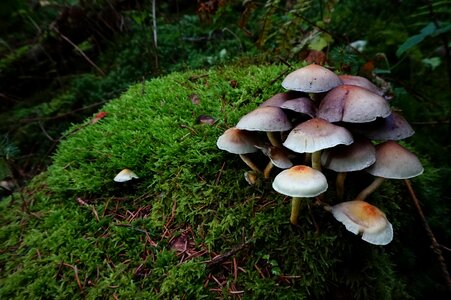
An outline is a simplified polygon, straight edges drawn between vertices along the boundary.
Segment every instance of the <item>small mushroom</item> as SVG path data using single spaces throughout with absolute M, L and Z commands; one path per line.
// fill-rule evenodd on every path
M 366 89 L 380 96 L 384 96 L 384 91 L 372 83 L 371 81 L 364 77 L 351 75 L 338 75 L 339 79 L 340 78 L 344 85 L 349 85 L 358 86 Z
M 292 224 L 296 225 L 299 214 L 300 206 L 302 199 L 310 197 L 314 197 L 321 194 L 327 190 L 328 185 L 326 177 L 319 171 L 304 165 L 296 165 L 279 173 L 275 178 L 272 185 L 273 189 L 282 194 L 292 197 L 292 204 L 290 220 Z
M 344 224 L 347 230 L 355 234 L 360 234 L 362 239 L 367 242 L 376 245 L 386 245 L 392 241 L 393 237 L 393 228 L 391 223 L 387 219 L 385 214 L 375 206 L 361 200 L 352 200 L 354 201 L 343 202 L 330 207 L 324 207 L 332 213 L 335 219 Z
M 217 142 L 217 146 L 219 149 L 227 151 L 234 154 L 238 154 L 243 161 L 247 165 L 254 171 L 261 174 L 261 171 L 255 163 L 251 160 L 247 154 L 256 152 L 259 150 L 254 146 L 260 143 L 258 136 L 251 132 L 232 127 L 228 129 L 218 138 Z
M 246 181 L 249 185 L 254 185 L 256 182 L 258 178 L 259 173 L 253 170 L 249 170 L 251 171 L 247 171 L 244 173 L 244 177 Z
M 254 131 L 262 131 L 267 133 L 268 138 L 272 145 L 280 147 L 281 143 L 279 139 L 275 136 L 274 132 L 281 132 L 289 130 L 292 128 L 292 125 L 288 118 L 281 108 L 277 107 L 269 106 L 264 107 L 260 107 L 250 112 L 242 117 L 237 124 L 236 128 L 243 130 Z
M 278 93 L 263 102 L 259 105 L 259 107 L 263 107 L 272 106 L 279 107 L 286 101 L 296 98 L 300 97 L 304 94 L 299 92 L 293 91 L 287 91 L 289 92 Z
M 385 178 L 394 179 L 407 179 L 423 174 L 424 169 L 418 158 L 411 152 L 394 141 L 387 141 L 380 144 L 376 145 L 376 162 L 365 170 L 367 172 L 375 176 L 375 178 L 372 183 L 359 193 L 359 195 L 355 198 L 364 200 L 382 184 Z
M 313 118 L 298 125 L 293 129 L 291 131 L 283 144 L 286 148 L 298 153 L 312 153 L 312 166 L 314 169 L 321 170 L 320 155 L 321 157 L 321 150 L 341 144 L 349 145 L 353 142 L 353 138 L 350 132 L 346 129 L 328 122 L 328 121 L 318 118 Z
M 292 167 L 293 165 L 285 148 L 278 147 L 272 146 L 257 146 L 262 152 L 264 154 L 270 158 L 270 160 L 265 168 L 263 172 L 264 178 L 269 178 L 270 173 L 273 167 L 274 166 L 275 166 L 282 169 L 286 169 Z
M 138 179 L 139 177 L 132 171 L 126 168 L 121 171 L 115 176 L 113 180 L 116 182 L 120 182 L 120 183 L 129 181 L 133 179 Z
M 347 172 L 359 171 L 368 167 L 376 161 L 376 151 L 371 141 L 363 137 L 359 137 L 350 145 L 342 145 L 324 150 L 321 155 L 321 164 L 326 168 L 338 172 L 336 180 L 336 189 L 338 198 L 343 200 L 344 190 L 344 183 Z
M 314 118 L 316 114 L 317 109 L 314 103 L 310 98 L 306 97 L 298 97 L 300 98 L 296 98 L 285 101 L 284 103 L 280 105 L 280 108 L 288 110 L 307 115 L 312 118 Z
M 321 102 L 316 117 L 324 119 L 330 122 L 337 122 L 362 123 L 371 122 L 380 117 L 384 118 L 391 114 L 391 111 L 388 102 L 382 97 L 364 88 L 351 85 L 341 85 L 328 92 Z
M 388 117 L 384 118 L 379 118 L 375 121 L 370 123 L 359 124 L 355 127 L 355 131 L 373 140 L 378 140 L 382 141 L 391 140 L 399 140 L 407 138 L 414 134 L 414 130 L 403 116 L 393 111 Z
M 282 85 L 285 89 L 290 90 L 303 92 L 310 93 L 320 93 L 328 91 L 332 89 L 337 86 L 342 85 L 342 82 L 336 74 L 328 69 L 319 65 L 313 64 L 304 67 L 296 70 L 287 75 L 283 81 Z

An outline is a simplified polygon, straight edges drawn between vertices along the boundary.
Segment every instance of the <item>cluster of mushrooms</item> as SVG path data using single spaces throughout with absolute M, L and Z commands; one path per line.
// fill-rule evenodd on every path
M 347 230 L 360 235 L 364 241 L 377 245 L 387 245 L 393 238 L 393 228 L 382 211 L 364 200 L 381 185 L 385 178 L 394 179 L 408 179 L 422 174 L 423 168 L 418 158 L 408 150 L 395 141 L 414 135 L 414 130 L 400 114 L 392 111 L 383 91 L 364 77 L 348 75 L 338 75 L 326 68 L 314 63 L 288 74 L 281 84 L 288 91 L 277 94 L 262 103 L 259 107 L 242 117 L 235 127 L 227 129 L 217 140 L 218 148 L 240 156 L 250 169 L 244 175 L 247 182 L 252 185 L 260 177 L 268 179 L 274 167 L 282 169 L 273 180 L 272 188 L 279 193 L 292 197 L 292 204 L 290 220 L 291 224 L 297 224 L 301 203 L 307 198 L 316 197 L 318 203 L 324 204 L 324 208 L 332 213 L 336 220 L 344 224 Z M 336 172 L 336 197 L 342 201 L 344 197 L 344 185 L 347 172 L 364 171 L 374 176 L 374 181 L 350 201 L 346 201 L 330 206 L 319 200 L 328 187 L 327 177 L 322 173 L 322 167 Z M 258 166 L 262 163 L 253 162 L 249 154 L 260 151 L 270 159 L 263 170 Z

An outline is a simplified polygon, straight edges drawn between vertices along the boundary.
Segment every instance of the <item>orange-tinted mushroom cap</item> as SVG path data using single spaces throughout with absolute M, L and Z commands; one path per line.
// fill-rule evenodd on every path
M 326 191 L 328 187 L 327 179 L 321 172 L 305 165 L 296 165 L 279 173 L 275 178 L 272 185 L 273 189 L 282 194 L 293 197 L 314 197 Z
M 355 234 L 362 234 L 362 239 L 372 244 L 379 245 L 385 245 L 391 242 L 393 238 L 393 229 L 391 224 L 387 219 L 385 214 L 375 206 L 360 200 L 354 200 L 340 203 L 331 207 L 331 211 L 336 220 L 344 224 L 347 230 Z

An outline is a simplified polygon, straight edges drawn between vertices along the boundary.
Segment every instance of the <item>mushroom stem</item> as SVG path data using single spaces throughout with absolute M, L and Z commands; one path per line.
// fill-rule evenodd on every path
M 273 146 L 278 147 L 282 147 L 282 145 L 280 139 L 276 136 L 276 132 L 267 132 L 267 136 L 269 140 L 272 145 Z
M 244 177 L 246 181 L 247 181 L 249 185 L 254 185 L 256 182 L 258 175 L 259 174 L 255 171 L 250 170 L 252 171 L 247 171 L 244 173 Z
M 263 172 L 263 174 L 265 179 L 269 178 L 270 174 L 271 171 L 274 165 L 271 160 L 270 160 L 266 166 Z
M 301 202 L 303 198 L 299 197 L 293 197 L 291 202 L 292 206 L 291 208 L 290 223 L 294 225 L 296 225 L 298 224 L 297 219 L 298 221 L 299 211 L 300 213 Z
M 365 200 L 367 197 L 369 195 L 377 189 L 383 182 L 385 178 L 381 177 L 376 177 L 371 184 L 364 189 L 357 195 L 356 199 L 363 200 Z
M 312 101 L 319 103 L 322 99 L 324 97 L 324 93 L 309 93 L 309 98 L 313 100 Z
M 305 153 L 304 160 L 304 164 L 307 165 L 312 161 L 312 153 Z
M 313 151 L 311 158 L 312 164 L 312 168 L 317 170 L 320 171 L 321 171 L 321 150 L 319 150 L 314 152 Z
M 251 169 L 259 174 L 261 173 L 261 171 L 249 157 L 245 154 L 239 154 L 240 157 Z
M 344 195 L 344 184 L 347 174 L 347 172 L 338 172 L 336 179 L 336 189 L 337 197 L 341 200 L 343 199 Z

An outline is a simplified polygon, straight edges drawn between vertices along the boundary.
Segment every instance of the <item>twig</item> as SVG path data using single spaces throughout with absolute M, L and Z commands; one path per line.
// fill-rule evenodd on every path
M 244 48 L 243 47 L 242 43 L 240 39 L 234 32 L 229 29 L 229 28 L 226 27 L 222 29 L 222 33 L 223 32 L 227 31 L 228 32 L 235 37 L 235 39 L 239 42 L 240 48 L 240 49 L 242 52 Z
M 77 50 L 84 59 L 92 66 L 103 76 L 105 76 L 106 75 L 104 71 L 99 67 L 85 54 L 81 48 L 80 48 L 75 44 L 67 37 L 64 34 L 60 33 L 56 27 L 52 28 L 67 42 Z
M 236 283 L 237 282 L 238 274 L 238 269 L 237 264 L 236 257 L 233 257 L 233 267 L 234 281 L 232 282 Z
M 431 241 L 433 252 L 435 252 L 437 256 L 438 261 L 442 271 L 442 274 L 446 282 L 447 288 L 451 293 L 451 280 L 450 275 L 447 269 L 447 265 L 442 253 L 440 244 L 437 241 L 424 215 L 419 202 L 418 198 L 417 198 L 412 186 L 410 180 L 404 178 L 404 182 L 407 188 L 412 200 L 413 201 L 424 227 Z
M 225 166 L 226 162 L 223 162 L 223 163 L 220 170 L 219 171 L 217 176 L 215 180 L 215 185 L 218 185 L 223 171 Z
M 157 34 L 157 29 L 156 10 L 156 0 L 153 0 L 152 3 L 152 10 L 153 28 L 153 41 L 155 52 L 155 63 L 156 69 L 159 69 L 158 51 Z
M 255 268 L 262 278 L 265 278 L 266 277 L 259 267 L 258 266 L 256 263 L 254 266 Z
M 96 210 L 94 205 L 89 204 L 82 199 L 77 197 L 76 202 L 79 204 L 83 206 L 87 207 L 91 209 L 93 214 L 94 214 L 95 218 L 97 222 L 100 222 L 99 216 Z
M 440 245 L 441 248 L 449 252 L 451 252 L 451 249 L 443 245 Z
M 157 49 L 158 45 L 157 44 L 157 29 L 156 12 L 156 1 L 154 0 L 152 2 L 152 10 L 153 28 L 153 41 L 155 49 Z
M 47 132 L 43 126 L 42 122 L 38 122 L 40 128 L 43 133 L 50 141 L 55 142 L 55 138 L 54 140 Z
M 444 120 L 442 121 L 424 121 L 410 122 L 410 124 L 417 125 L 438 125 L 449 124 L 450 122 L 450 120 Z
M 93 108 L 94 107 L 104 104 L 108 101 L 105 100 L 103 101 L 97 102 L 89 105 L 78 108 L 63 114 L 59 114 L 55 116 L 49 117 L 42 117 L 30 118 L 22 119 L 21 118 L 20 123 L 27 123 L 31 122 L 40 121 L 55 120 L 61 118 L 63 118 L 69 115 L 71 115 L 77 112 Z
M 221 263 L 227 260 L 232 256 L 243 249 L 248 245 L 248 241 L 244 243 L 239 245 L 235 247 L 231 250 L 221 255 L 219 255 L 208 261 L 206 261 L 208 267 L 211 267 Z
M 286 75 L 289 71 L 289 69 L 286 69 L 275 78 L 272 80 L 271 80 L 269 85 L 272 85 L 281 78 Z
M 69 267 L 73 269 L 74 273 L 74 276 L 77 284 L 81 292 L 83 292 L 83 286 L 81 285 L 81 281 L 80 281 L 78 273 L 78 269 L 76 265 L 73 265 L 75 266 L 65 263 L 63 263 L 63 266 Z

